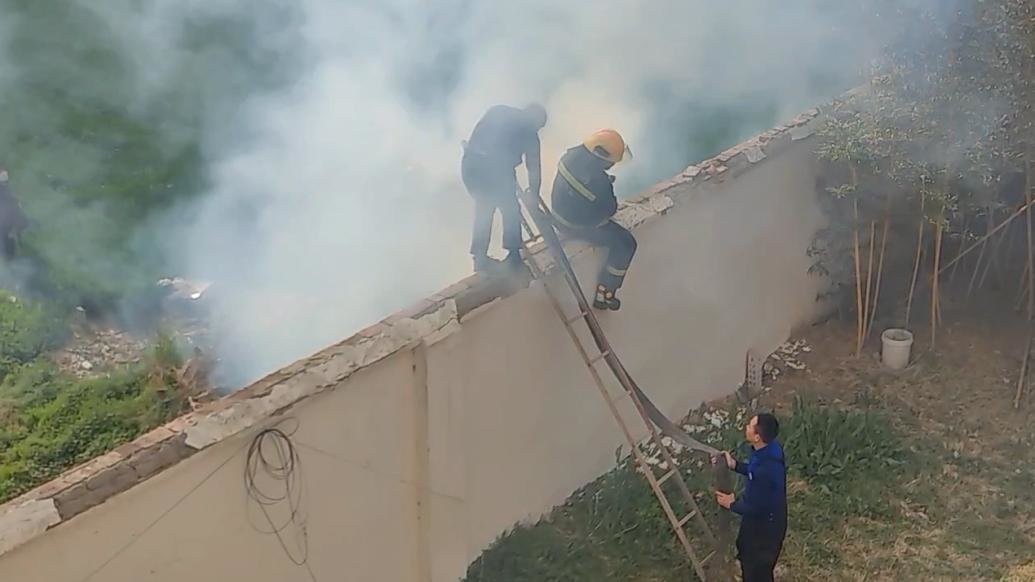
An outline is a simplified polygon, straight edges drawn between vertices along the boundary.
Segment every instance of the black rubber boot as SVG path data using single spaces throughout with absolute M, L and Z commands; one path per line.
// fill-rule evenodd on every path
M 620 309 L 621 301 L 615 295 L 615 290 L 611 290 L 602 285 L 598 285 L 594 298 L 593 307 L 599 310 L 607 310 L 616 311 Z

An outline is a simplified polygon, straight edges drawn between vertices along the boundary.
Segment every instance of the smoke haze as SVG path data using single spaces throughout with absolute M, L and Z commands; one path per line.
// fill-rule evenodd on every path
M 120 3 L 90 9 L 114 32 L 136 74 L 131 106 L 169 125 L 167 104 L 154 96 L 182 83 L 203 82 L 207 88 L 184 115 L 199 116 L 207 182 L 198 196 L 155 217 L 139 236 L 161 236 L 165 252 L 182 275 L 215 282 L 212 295 L 226 383 L 237 386 L 346 336 L 468 274 L 471 203 L 459 180 L 460 143 L 489 105 L 544 102 L 551 118 L 543 133 L 544 190 L 548 191 L 557 157 L 591 131 L 612 126 L 623 133 L 637 157 L 618 171 L 617 189 L 626 197 L 696 161 L 853 86 L 883 40 L 861 26 L 855 8 L 818 0 L 779 2 L 694 0 L 477 2 L 470 0 L 304 0 L 256 5 L 238 0 L 156 0 L 147 5 Z M 261 64 L 269 75 L 257 80 L 243 75 L 226 53 L 197 52 L 184 24 L 210 18 L 235 25 L 241 44 L 233 57 Z M 198 136 L 178 133 L 172 120 L 170 148 Z
M 764 4 L 746 0 L 724 3 L 698 1 L 614 2 L 604 8 L 593 2 L 368 2 L 305 1 L 299 4 L 298 44 L 291 49 L 302 63 L 297 80 L 284 89 L 254 96 L 242 103 L 238 119 L 250 138 L 227 151 L 213 151 L 210 193 L 188 211 L 191 218 L 179 231 L 184 273 L 218 282 L 221 291 L 214 297 L 228 382 L 241 384 L 341 338 L 465 276 L 471 269 L 468 255 L 470 202 L 458 178 L 460 144 L 488 105 L 542 101 L 552 116 L 542 135 L 546 188 L 558 155 L 591 131 L 607 126 L 621 130 L 638 157 L 619 173 L 620 192 L 627 196 L 710 152 L 694 148 L 698 141 L 713 140 L 704 148 L 730 144 L 849 86 L 865 62 L 867 47 L 846 44 L 843 14 L 812 2 Z M 718 111 L 728 116 L 715 127 L 702 123 Z M 694 136 L 696 126 L 719 136 Z

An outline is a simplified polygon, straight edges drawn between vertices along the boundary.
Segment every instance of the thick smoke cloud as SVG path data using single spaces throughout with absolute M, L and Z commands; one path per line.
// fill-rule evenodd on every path
M 747 0 L 721 6 L 702 2 L 618 2 L 604 9 L 592 2 L 455 3 L 434 7 L 422 2 L 343 3 L 313 0 L 302 3 L 296 50 L 303 56 L 304 71 L 290 88 L 246 101 L 240 118 L 251 138 L 228 153 L 213 152 L 213 191 L 188 213 L 193 219 L 177 239 L 188 242 L 184 268 L 193 275 L 219 282 L 216 310 L 230 381 L 245 381 L 333 341 L 465 275 L 470 268 L 466 251 L 470 205 L 456 174 L 460 142 L 488 104 L 543 100 L 553 116 L 544 136 L 544 160 L 548 169 L 563 150 L 594 129 L 610 125 L 623 131 L 639 156 L 624 178 L 626 194 L 685 165 L 691 152 L 693 125 L 666 123 L 670 114 L 686 119 L 680 108 L 712 110 L 726 102 L 757 104 L 773 117 L 789 116 L 837 86 L 817 87 L 816 77 L 850 78 L 862 64 L 858 53 L 839 54 L 838 22 L 805 3 L 768 9 Z M 736 139 L 759 128 L 747 119 L 743 128 L 721 128 Z
M 168 250 L 186 276 L 216 281 L 212 296 L 227 382 L 236 386 L 328 344 L 468 274 L 470 202 L 458 178 L 460 144 L 485 108 L 496 103 L 544 102 L 552 117 L 544 133 L 544 188 L 548 190 L 556 158 L 590 131 L 611 126 L 623 132 L 636 154 L 634 163 L 619 171 L 619 191 L 626 196 L 694 161 L 852 86 L 877 44 L 852 16 L 852 9 L 814 0 L 785 2 L 678 0 L 591 2 L 585 0 L 505 2 L 388 0 L 301 0 L 274 22 L 263 21 L 254 51 L 283 60 L 291 83 L 252 94 L 218 116 L 223 131 L 208 136 L 211 189 L 195 203 L 176 209 L 151 226 L 169 240 Z M 171 2 L 141 18 L 127 42 L 152 45 L 138 66 L 150 72 L 143 84 L 162 83 L 161 56 L 181 49 L 174 23 L 186 13 Z M 224 1 L 187 3 L 210 10 L 249 13 L 247 4 Z

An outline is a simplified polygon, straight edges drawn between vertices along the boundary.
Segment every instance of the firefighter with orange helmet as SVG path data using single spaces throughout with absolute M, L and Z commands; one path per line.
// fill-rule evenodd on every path
M 630 232 L 612 219 L 617 209 L 617 200 L 613 189 L 614 176 L 608 172 L 614 165 L 632 156 L 622 136 L 614 129 L 603 129 L 589 136 L 583 143 L 568 150 L 559 161 L 552 192 L 552 214 L 559 230 L 573 237 L 607 249 L 607 258 L 599 274 L 593 304 L 596 309 L 619 310 L 621 303 L 615 294 L 622 285 L 637 246 L 636 240 Z

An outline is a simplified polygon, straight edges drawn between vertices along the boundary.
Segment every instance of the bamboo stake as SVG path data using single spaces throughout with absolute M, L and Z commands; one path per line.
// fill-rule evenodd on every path
M 924 210 L 925 202 L 925 195 L 921 193 L 920 216 L 917 241 L 917 248 L 912 277 L 907 302 L 905 321 L 907 329 L 909 326 L 911 308 L 920 267 L 923 244 L 923 238 L 925 222 Z
M 938 326 L 943 325 L 940 279 L 938 280 L 938 289 L 937 293 L 933 295 L 934 316 Z M 943 228 L 942 241 L 944 241 L 944 230 Z M 936 268 L 931 271 L 936 273 Z M 934 282 L 932 279 L 932 287 Z
M 886 248 L 890 224 L 890 217 L 885 215 L 882 237 L 880 255 L 875 286 L 873 304 L 871 308 L 869 321 L 867 326 L 866 335 L 869 336 L 876 316 L 881 284 L 883 268 L 886 252 Z
M 991 254 L 986 262 L 984 270 L 978 282 L 977 287 L 978 290 L 982 289 L 992 267 L 995 266 L 998 273 L 999 269 L 999 259 L 1000 253 L 1008 234 L 1013 231 L 1008 228 L 999 234 L 998 237 L 994 237 Z
M 1004 251 L 1005 257 L 1004 261 L 997 266 L 996 273 L 997 280 L 1002 281 L 1005 287 L 1005 272 L 1009 271 L 1011 258 L 1015 256 L 1015 250 L 1019 236 L 1017 237 L 1018 229 L 1016 224 L 1012 224 L 1007 230 L 1007 238 L 1006 247 Z
M 854 261 L 856 280 L 857 320 L 857 343 L 856 356 L 861 355 L 862 345 L 862 326 L 864 315 L 862 300 L 862 290 L 860 246 L 858 227 L 859 218 L 858 201 L 857 195 L 853 199 L 854 223 L 853 228 L 854 250 Z M 857 174 L 854 164 L 850 165 L 851 179 L 853 187 L 857 184 Z
M 1028 201 L 997 226 L 993 230 L 971 245 L 956 258 L 951 261 L 941 268 L 939 272 L 943 272 L 952 266 L 976 248 L 986 241 L 989 237 L 993 235 L 1003 228 L 1009 225 L 1013 220 L 1026 212 L 1035 202 L 1029 198 Z
M 936 314 L 938 325 L 940 326 L 944 324 L 943 317 L 942 306 L 940 288 L 939 292 L 936 298 Z
M 967 228 L 969 225 L 969 216 L 964 214 L 964 219 L 961 231 L 961 237 L 959 248 L 957 252 L 957 259 L 966 247 L 966 238 Z M 953 268 L 949 280 L 949 284 L 953 283 L 960 264 L 958 261 Z
M 1000 256 L 1001 260 L 996 264 L 994 274 L 1001 287 L 1006 287 L 1006 278 L 1011 266 L 1011 259 L 1016 255 L 1015 250 L 1018 239 L 1019 224 L 1013 223 L 1005 230 L 1003 249 Z
M 940 274 L 939 267 L 941 252 L 943 229 L 943 217 L 940 212 L 936 226 L 935 243 L 935 250 L 932 286 L 931 315 L 931 349 L 935 348 L 938 317 L 939 277 Z
M 1015 311 L 1020 312 L 1025 302 L 1027 289 L 1028 289 L 1028 266 L 1026 263 L 1022 271 L 1018 287 L 1017 295 L 1015 301 Z
M 862 315 L 863 324 L 862 329 L 863 343 L 869 331 L 868 323 L 871 304 L 871 284 L 873 280 L 873 272 L 874 254 L 876 239 L 876 221 L 871 221 L 871 225 L 869 241 L 868 260 L 865 297 Z
M 1029 325 L 1028 335 L 1025 352 L 1022 361 L 1021 371 L 1018 379 L 1016 392 L 1014 402 L 1014 408 L 1018 409 L 1020 404 L 1020 400 L 1027 384 L 1027 380 L 1030 356 L 1033 340 L 1033 332 L 1035 328 Z
M 1031 321 L 1035 315 L 1035 243 L 1033 243 L 1033 229 L 1031 207 L 1032 203 L 1031 162 L 1031 151 L 1028 149 L 1025 160 L 1025 186 L 1026 206 L 1027 214 L 1026 219 L 1027 241 L 1028 288 L 1028 320 Z
M 969 282 L 966 294 L 966 299 L 969 300 L 981 269 L 983 259 L 988 248 L 988 242 L 987 237 L 982 244 L 981 250 L 978 256 L 975 264 L 974 271 Z M 986 234 L 991 232 L 994 228 L 993 221 L 991 214 L 987 214 L 987 221 Z
M 987 244 L 983 245 L 975 263 L 975 267 L 967 287 L 966 298 L 968 301 L 971 295 L 981 268 L 985 254 Z
M 857 331 L 857 341 L 856 356 L 860 355 L 862 347 L 862 319 L 863 315 L 862 288 L 861 270 L 860 249 L 860 242 L 857 228 L 853 232 L 854 240 L 854 250 L 853 254 L 854 258 L 856 275 Z

